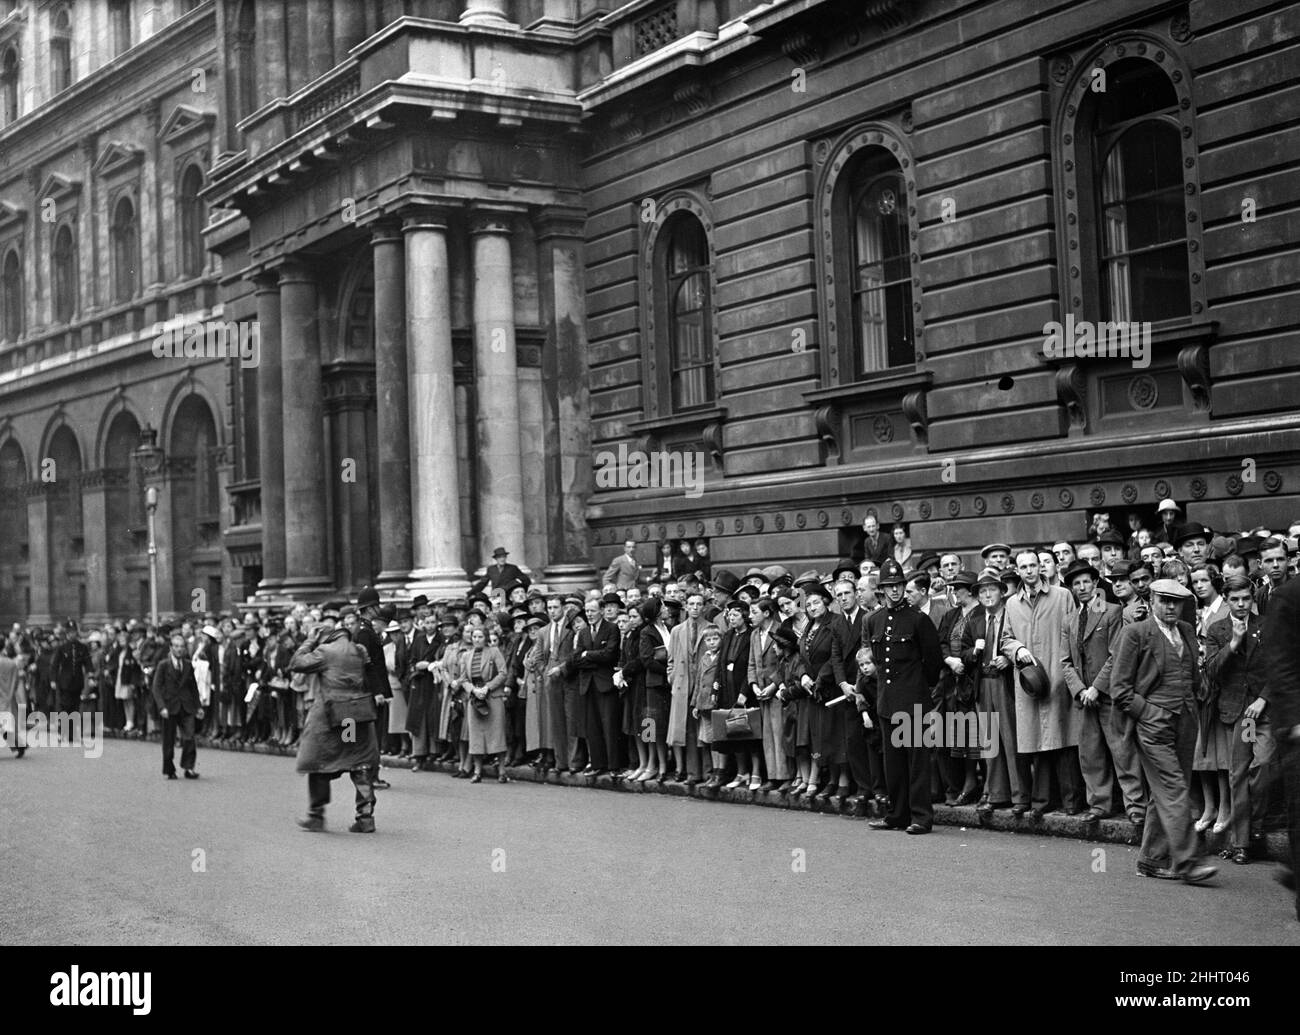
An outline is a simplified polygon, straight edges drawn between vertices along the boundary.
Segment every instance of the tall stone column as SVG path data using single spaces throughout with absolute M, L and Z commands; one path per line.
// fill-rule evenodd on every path
M 260 107 L 276 98 L 288 96 L 288 62 L 284 3 L 273 2 L 256 4 L 256 39 L 255 43 L 258 97 L 255 107 Z
M 108 591 L 109 567 L 108 533 L 109 529 L 107 498 L 110 480 L 105 470 L 86 471 L 81 475 L 84 545 L 83 559 L 85 571 L 87 611 L 81 618 L 87 624 L 102 624 L 108 620 L 110 608 Z
M 329 70 L 334 64 L 334 43 L 333 10 L 332 5 L 324 0 L 311 0 L 307 5 L 307 25 L 308 81 L 314 80 Z
M 534 220 L 538 243 L 539 308 L 546 340 L 542 352 L 545 417 L 545 442 L 556 444 L 545 453 L 549 555 L 545 573 L 546 582 L 560 590 L 579 589 L 590 585 L 597 575 L 590 559 L 590 540 L 585 513 L 592 486 L 593 457 L 590 436 L 590 412 L 584 289 L 583 216 L 580 211 L 547 207 Z
M 347 56 L 349 50 L 366 38 L 366 5 L 355 0 L 333 0 L 333 64 L 341 63 Z
M 257 588 L 258 597 L 277 597 L 281 592 L 286 572 L 285 535 L 285 505 L 283 416 L 284 412 L 281 339 L 282 321 L 279 273 L 273 271 L 256 277 L 254 281 L 260 346 L 257 392 L 258 447 L 262 540 L 262 578 Z
M 476 368 L 479 542 L 481 559 L 490 557 L 497 546 L 504 546 L 514 563 L 525 568 L 522 477 L 513 286 L 509 213 L 480 210 L 472 214 L 471 245 L 474 284 L 472 312 Z
M 382 223 L 373 234 L 375 333 L 375 373 L 380 499 L 380 572 L 376 587 L 383 593 L 403 592 L 412 567 L 412 532 L 410 438 L 410 409 L 408 399 L 408 379 L 406 281 L 406 241 L 399 227 Z
M 285 577 L 282 586 L 285 594 L 296 599 L 317 599 L 332 587 L 328 561 L 327 499 L 324 458 L 324 421 L 316 278 L 313 272 L 300 262 L 290 262 L 282 266 L 280 278 L 281 316 L 282 419 L 283 424 Z
M 506 0 L 466 0 L 464 9 L 458 18 L 462 25 L 502 26 L 513 26 L 506 12 Z
M 426 211 L 406 220 L 403 228 L 406 242 L 406 314 L 413 548 L 415 569 L 411 573 L 407 591 L 432 597 L 462 595 L 469 589 L 461 554 L 453 362 L 450 311 L 450 279 L 445 216 Z
M 26 620 L 32 625 L 49 626 L 53 620 L 51 613 L 47 483 L 41 482 L 38 468 L 37 477 L 27 482 L 25 487 L 28 509 L 28 563 L 30 594 L 30 614 Z
M 308 31 L 309 0 L 283 0 L 285 33 L 287 94 L 295 93 L 310 80 L 309 68 L 310 60 L 309 55 L 310 45 Z

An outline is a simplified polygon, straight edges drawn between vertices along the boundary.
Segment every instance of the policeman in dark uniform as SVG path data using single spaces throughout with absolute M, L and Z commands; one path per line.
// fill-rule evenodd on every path
M 930 689 L 941 675 L 942 661 L 937 631 L 930 619 L 909 606 L 904 595 L 905 578 L 901 565 L 891 559 L 882 566 L 877 583 L 885 593 L 886 607 L 868 616 L 867 633 L 877 670 L 878 710 L 882 725 L 882 750 L 891 810 L 885 818 L 868 824 L 874 829 L 905 829 L 908 834 L 929 833 L 933 820 L 930 792 L 931 770 L 929 752 L 923 741 L 924 726 L 916 718 L 932 708 Z M 893 717 L 898 712 L 907 718 L 896 723 Z

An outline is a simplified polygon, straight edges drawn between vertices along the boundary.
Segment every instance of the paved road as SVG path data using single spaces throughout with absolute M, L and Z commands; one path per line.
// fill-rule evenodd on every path
M 21 762 L 0 749 L 0 882 L 6 905 L 0 913 L 0 944 L 532 943 L 843 944 L 1300 944 L 1288 894 L 1272 880 L 1273 864 L 1226 865 L 1218 888 L 1197 888 L 1135 877 L 1132 847 L 943 827 L 926 837 L 871 831 L 863 821 L 673 798 L 522 783 L 474 785 L 439 774 L 388 773 L 394 788 L 380 794 L 377 835 L 350 835 L 351 784 L 336 782 L 328 835 L 307 835 L 293 825 L 305 807 L 305 781 L 284 757 L 201 750 L 199 781 L 163 781 L 157 745 L 109 740 L 99 760 L 70 749 L 31 750 Z

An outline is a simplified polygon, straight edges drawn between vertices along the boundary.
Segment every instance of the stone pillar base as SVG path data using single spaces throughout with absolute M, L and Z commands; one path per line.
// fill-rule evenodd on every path
M 594 566 L 577 564 L 559 564 L 545 567 L 542 573 L 545 584 L 549 591 L 558 593 L 583 592 L 593 587 L 597 583 L 598 574 Z
M 79 624 L 83 631 L 87 630 L 94 626 L 102 626 L 112 621 L 112 616 L 106 612 L 88 612 L 80 619 Z
M 300 577 L 286 577 L 277 591 L 278 596 L 289 602 L 301 602 L 312 604 L 323 602 L 327 598 L 337 593 L 337 589 L 328 578 L 320 576 L 302 576 Z
M 382 600 L 409 604 L 412 595 L 408 590 L 408 585 L 412 572 L 399 570 L 383 571 L 378 575 L 373 584 L 374 588 L 379 592 Z
M 412 597 L 421 594 L 428 596 L 431 601 L 441 598 L 458 598 L 468 595 L 470 584 L 463 569 L 417 569 L 412 571 L 406 584 L 406 593 Z

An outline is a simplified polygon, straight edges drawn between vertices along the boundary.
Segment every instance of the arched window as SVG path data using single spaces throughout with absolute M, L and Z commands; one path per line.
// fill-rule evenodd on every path
M 50 50 L 51 84 L 52 93 L 56 94 L 69 88 L 73 81 L 71 55 L 72 51 L 71 40 L 72 31 L 71 18 L 68 10 L 65 6 L 55 13 L 52 23 Z
M 3 125 L 9 125 L 19 118 L 19 61 L 16 49 L 10 46 L 0 58 L 0 115 L 3 119 Z
M 114 57 L 119 56 L 132 46 L 132 13 L 130 0 L 110 0 L 109 9 L 110 34 Z
M 0 272 L 0 331 L 6 340 L 13 342 L 21 338 L 24 332 L 23 281 L 20 261 L 16 252 L 12 249 L 6 252 Z
M 111 230 L 112 236 L 114 271 L 114 300 L 118 302 L 128 301 L 136 296 L 137 290 L 139 259 L 139 244 L 134 205 L 129 198 L 123 197 L 118 202 L 114 210 Z
M 672 413 L 711 406 L 714 400 L 710 275 L 708 244 L 702 224 L 693 214 L 681 213 L 671 216 L 665 228 L 667 241 L 661 273 L 664 296 L 667 301 L 667 326 L 670 390 Z
M 1190 306 L 1184 190 L 1177 97 L 1167 76 L 1152 63 L 1134 58 L 1108 69 L 1109 87 L 1097 96 L 1091 137 L 1093 146 L 1093 198 L 1097 213 L 1099 282 L 1103 315 L 1110 320 L 1158 321 L 1189 314 Z
M 203 185 L 203 174 L 196 165 L 189 165 L 183 174 L 179 194 L 182 274 L 187 277 L 197 277 L 202 273 L 206 257 L 202 236 L 202 232 L 206 219 L 206 207 L 199 193 Z
M 909 366 L 914 363 L 915 347 L 912 314 L 912 278 L 907 220 L 908 200 L 901 170 L 885 151 L 878 149 L 858 164 L 850 187 L 849 204 L 853 226 L 849 284 L 853 318 L 853 381 L 894 367 Z
M 1114 39 L 1089 59 L 1080 60 L 1074 82 L 1061 98 L 1056 129 L 1061 157 L 1055 168 L 1063 253 L 1075 256 L 1063 271 L 1063 308 L 1081 318 L 1118 323 L 1186 320 L 1203 311 L 1206 301 L 1200 233 L 1195 110 L 1185 70 L 1179 68 L 1174 52 L 1141 37 Z
M 58 228 L 54 236 L 53 253 L 54 311 L 55 320 L 59 323 L 69 323 L 76 311 L 77 302 L 76 254 L 73 231 L 66 222 Z

